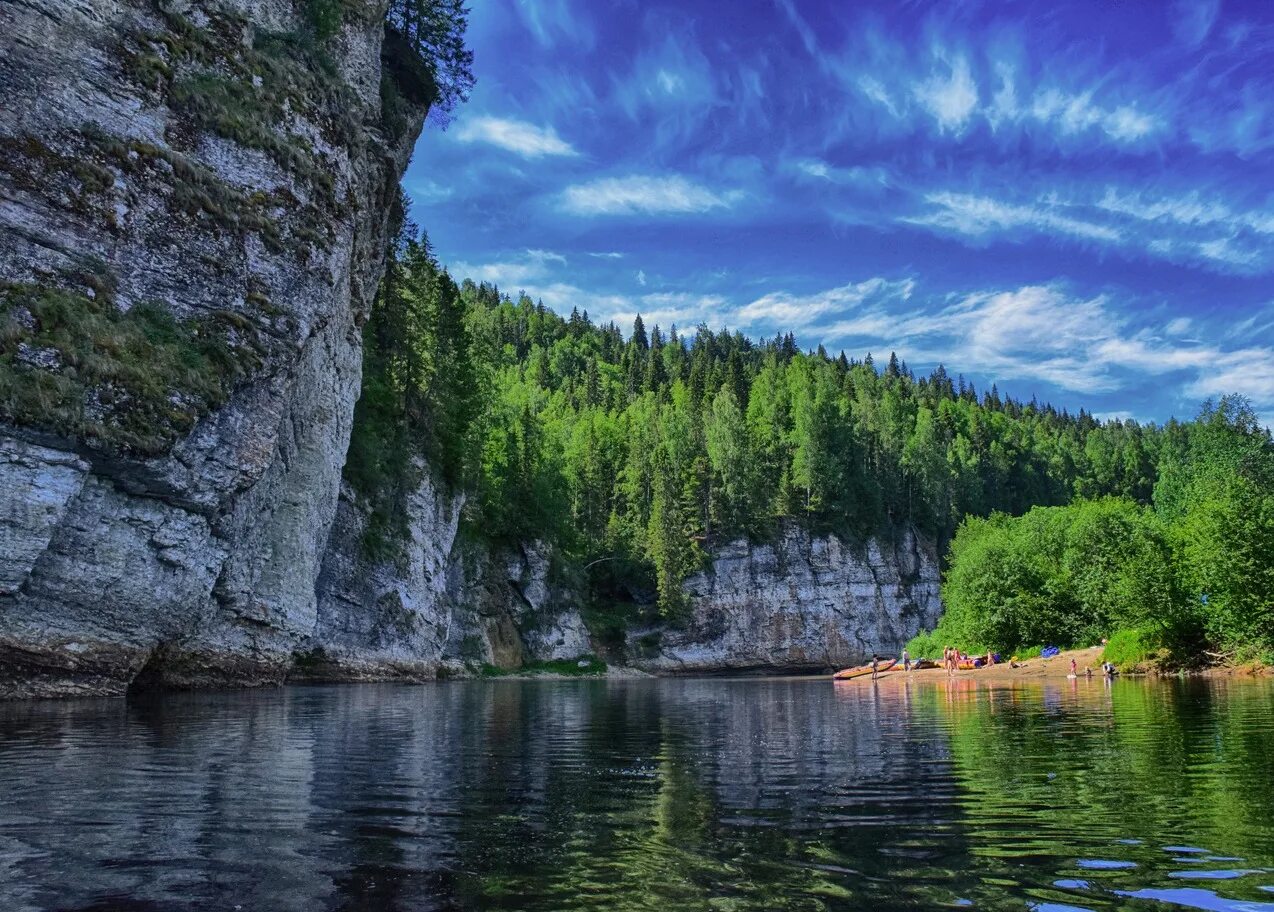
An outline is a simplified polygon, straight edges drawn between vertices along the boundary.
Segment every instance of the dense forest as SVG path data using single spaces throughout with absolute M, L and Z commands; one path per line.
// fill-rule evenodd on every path
M 1188 504 L 1205 480 L 1195 480 L 1196 448 L 1213 446 L 1202 429 L 1237 417 L 1215 411 L 1194 425 L 1143 426 L 1131 421 L 1099 422 L 1083 411 L 1073 415 L 1033 401 L 1024 403 L 950 376 L 942 367 L 919 377 L 893 354 L 883 362 L 799 349 L 791 334 L 755 343 L 736 332 L 645 326 L 639 316 L 628 333 L 576 311 L 563 317 L 522 295 L 514 299 L 487 285 L 456 284 L 409 225 L 394 250 L 382 290 L 365 332 L 365 376 L 347 474 L 374 510 L 366 547 L 390 558 L 404 533 L 403 502 L 419 471 L 435 471 L 451 487 L 468 492 L 465 522 L 489 538 L 548 540 L 576 566 L 601 560 L 590 582 L 652 592 L 665 616 L 678 616 L 682 578 L 702 564 L 713 543 L 741 536 L 764 540 L 786 522 L 859 540 L 912 525 L 944 547 L 959 528 L 946 595 L 957 618 L 965 589 L 975 601 L 990 596 L 963 583 L 968 540 L 1038 506 L 1118 497 L 1118 510 L 1140 515 L 1150 504 L 1195 517 Z M 1018 631 L 988 640 L 977 627 L 959 637 L 1007 648 L 1048 636 Z M 1105 620 L 1082 621 L 1070 617 L 1052 636 L 1078 640 L 1095 635 Z M 1255 425 L 1234 432 L 1249 445 L 1269 446 Z M 996 516 L 983 526 L 964 518 Z
M 1229 397 L 1205 405 L 1196 422 L 1170 425 L 1158 433 L 1158 469 L 1151 506 L 1120 498 L 1080 499 L 1065 507 L 1035 507 L 1021 517 L 966 518 L 952 542 L 943 593 L 946 612 L 937 630 L 912 641 L 911 648 L 919 654 L 936 655 L 949 643 L 970 652 L 1019 651 L 1043 644 L 1090 645 L 1109 637 L 1106 657 L 1120 664 L 1139 664 L 1159 654 L 1176 664 L 1202 664 L 1215 659 L 1260 660 L 1274 665 L 1274 444 L 1243 398 Z

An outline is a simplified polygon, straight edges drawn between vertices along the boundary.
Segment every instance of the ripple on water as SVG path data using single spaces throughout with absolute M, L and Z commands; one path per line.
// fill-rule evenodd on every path
M 1122 870 L 1136 868 L 1137 862 L 1105 859 L 1081 859 L 1077 862 L 1077 866 L 1084 869 L 1097 870 Z
M 1170 878 L 1185 879 L 1230 880 L 1261 872 L 1257 870 L 1232 869 L 1234 870 L 1193 870 L 1168 873 Z
M 1232 899 L 1219 896 L 1212 891 L 1199 888 L 1174 888 L 1164 889 L 1149 888 L 1133 891 L 1115 891 L 1116 895 L 1124 896 L 1129 898 L 1153 900 L 1210 912 L 1274 912 L 1274 903 L 1257 902 Z

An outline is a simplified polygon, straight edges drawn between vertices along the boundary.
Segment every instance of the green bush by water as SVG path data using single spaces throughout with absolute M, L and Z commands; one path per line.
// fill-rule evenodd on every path
M 1162 647 L 1162 632 L 1153 628 L 1136 628 L 1117 631 L 1110 636 L 1103 652 L 1102 661 L 1113 663 L 1122 671 L 1130 671 L 1143 668 L 1157 656 Z

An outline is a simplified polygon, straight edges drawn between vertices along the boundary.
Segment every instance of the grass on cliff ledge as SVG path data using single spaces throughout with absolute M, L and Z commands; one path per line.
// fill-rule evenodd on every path
M 202 320 L 178 320 L 158 304 L 140 303 L 125 311 L 118 310 L 107 293 L 86 294 L 64 289 L 0 283 L 0 419 L 92 443 L 114 451 L 151 455 L 165 451 L 176 439 L 190 430 L 201 415 L 225 403 L 235 382 L 256 367 L 260 360 L 248 321 L 231 312 Z

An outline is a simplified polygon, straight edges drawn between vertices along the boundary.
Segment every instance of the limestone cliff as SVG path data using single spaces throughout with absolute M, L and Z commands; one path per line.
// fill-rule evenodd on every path
M 406 504 L 409 535 L 400 555 L 391 560 L 374 560 L 365 555 L 362 540 L 367 516 L 349 489 L 343 493 L 318 584 L 319 614 L 311 651 L 303 655 L 299 675 L 329 679 L 402 677 L 410 679 L 434 678 L 440 670 L 465 672 L 480 664 L 516 669 L 528 661 L 576 658 L 594 652 L 577 607 L 582 601 L 579 594 L 553 580 L 551 549 L 538 542 L 515 547 L 465 540 L 458 536 L 463 497 L 444 492 L 422 469 L 423 479 Z
M 295 648 L 313 634 L 319 616 L 314 584 L 334 513 L 361 367 L 360 329 L 383 269 L 383 250 L 398 182 L 423 121 L 426 101 L 382 83 L 383 1 L 347 2 L 338 31 L 320 42 L 307 30 L 306 3 L 283 0 L 30 0 L 0 5 L 0 455 L 0 694 L 120 693 L 134 679 L 186 685 L 267 683 L 283 679 Z
M 733 543 L 715 552 L 710 570 L 694 575 L 684 583 L 691 605 L 691 619 L 684 629 L 635 632 L 631 639 L 642 668 L 667 673 L 738 671 L 811 671 L 857 664 L 874 653 L 897 653 L 910 637 L 935 625 L 940 614 L 939 570 L 934 547 L 908 530 L 891 540 L 872 539 L 855 548 L 833 536 L 815 537 L 792 525 L 772 544 Z

